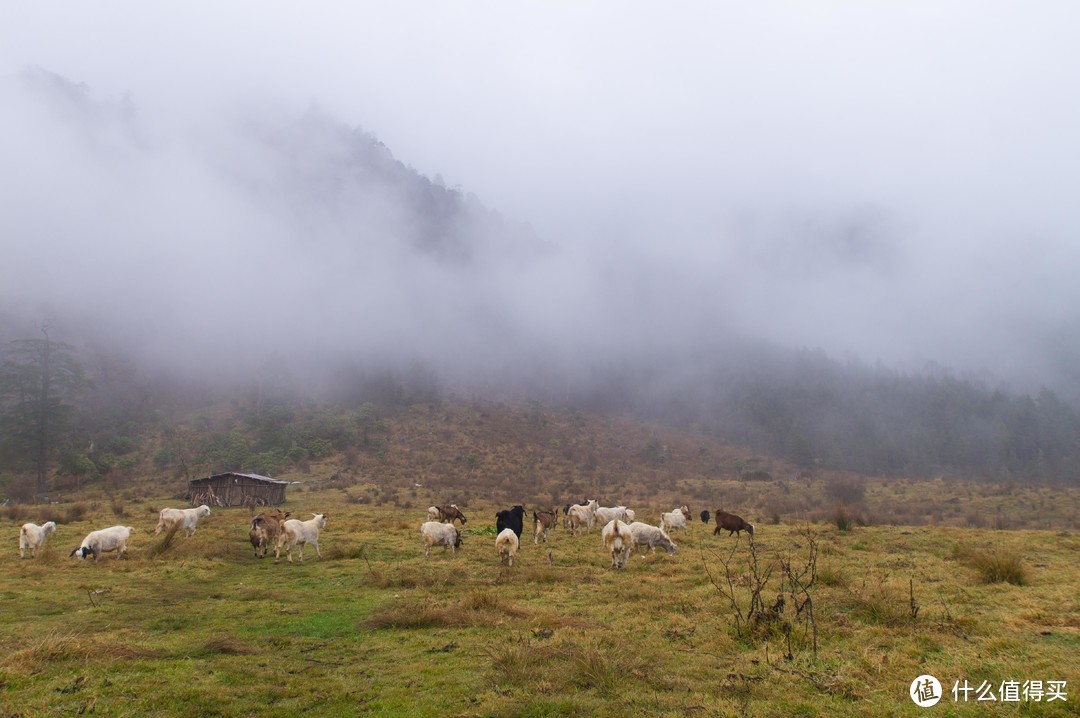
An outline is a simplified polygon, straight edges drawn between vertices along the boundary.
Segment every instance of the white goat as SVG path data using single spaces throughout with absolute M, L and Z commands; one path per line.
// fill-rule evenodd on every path
M 440 521 L 441 515 L 440 510 L 438 506 L 432 506 L 427 509 L 428 517 L 428 521 Z
M 660 528 L 666 531 L 673 531 L 677 529 L 687 532 L 687 521 L 690 515 L 688 509 L 685 505 L 675 509 L 671 512 L 661 513 Z
M 566 525 L 572 536 L 576 535 L 576 530 L 584 526 L 587 532 L 592 528 L 595 523 L 595 511 L 599 506 L 597 500 L 589 500 L 587 504 L 583 505 L 576 504 L 571 506 L 567 513 Z
M 27 523 L 23 525 L 20 530 L 19 541 L 19 550 L 20 558 L 24 558 L 25 549 L 29 549 L 32 557 L 36 557 L 38 551 L 44 544 L 48 536 L 57 529 L 54 521 L 49 521 L 40 526 L 33 523 Z
M 209 507 L 205 504 L 195 508 L 181 509 L 166 508 L 161 510 L 154 535 L 158 535 L 164 530 L 183 530 L 185 536 L 189 537 L 195 533 L 197 523 L 200 517 L 208 516 L 211 512 Z
M 616 518 L 602 528 L 602 536 L 605 549 L 612 555 L 612 569 L 622 569 L 626 564 L 633 545 L 633 536 L 629 526 Z
M 627 523 L 632 523 L 636 521 L 636 513 L 630 509 L 626 509 L 625 513 L 625 517 L 623 520 Z
M 287 544 L 287 556 L 288 562 L 292 562 L 292 549 L 299 544 L 299 560 L 303 563 L 303 551 L 305 543 L 313 545 L 317 553 L 317 558 L 321 560 L 321 554 L 318 546 L 319 530 L 325 528 L 327 514 L 313 514 L 313 519 L 302 521 L 291 519 L 285 521 L 282 525 L 278 536 L 275 553 L 275 561 L 279 560 L 281 546 Z
M 519 539 L 512 528 L 506 528 L 497 536 L 495 544 L 500 557 L 500 563 L 507 563 L 512 567 L 515 556 L 519 548 Z
M 657 546 L 664 548 L 671 556 L 675 553 L 677 548 L 668 535 L 662 528 L 654 526 L 641 522 L 634 522 L 629 525 L 632 534 L 634 546 L 649 547 L 650 552 L 654 551 Z
M 615 519 L 627 522 L 627 510 L 625 506 L 618 506 L 614 507 L 598 507 L 595 511 L 595 523 L 607 525 L 606 524 Z
M 425 556 L 429 556 L 431 545 L 441 545 L 449 548 L 456 553 L 456 548 L 461 546 L 462 540 L 460 532 L 456 526 L 435 521 L 429 521 L 422 524 L 421 532 L 425 548 Z
M 92 554 L 96 562 L 102 552 L 116 551 L 118 560 L 127 549 L 127 541 L 134 528 L 122 526 L 114 526 L 109 528 L 91 532 L 83 540 L 79 548 L 72 551 L 70 555 L 81 560 Z

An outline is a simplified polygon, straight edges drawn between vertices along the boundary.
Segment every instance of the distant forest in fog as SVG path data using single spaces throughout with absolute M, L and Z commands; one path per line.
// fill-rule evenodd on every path
M 1080 469 L 1080 418 L 1049 389 L 1034 397 L 1008 394 L 946 373 L 908 376 L 880 367 L 838 363 L 819 352 L 757 346 L 754 364 L 702 367 L 703 375 L 692 381 L 683 367 L 677 375 L 688 383 L 675 386 L 653 366 L 597 368 L 589 384 L 532 384 L 532 394 L 521 394 L 522 386 L 485 384 L 483 399 L 539 402 L 547 408 L 627 415 L 693 429 L 810 468 L 844 469 L 874 475 L 949 478 L 1073 485 Z M 361 443 L 368 449 L 378 433 L 378 418 L 415 403 L 439 404 L 471 390 L 466 384 L 446 385 L 435 371 L 417 364 L 408 369 L 344 366 L 324 381 L 336 394 L 314 401 L 282 362 L 268 361 L 245 382 L 226 385 L 156 373 L 116 354 L 52 342 L 52 387 L 46 401 L 41 401 L 43 339 L 12 342 L 0 375 L 2 390 L 0 456 L 8 484 L 12 474 L 33 475 L 38 457 L 38 411 L 50 414 L 48 465 L 62 473 L 92 478 L 129 471 L 151 459 L 158 468 L 176 467 L 176 431 L 205 432 L 211 426 L 196 419 L 222 402 L 248 418 L 231 431 L 198 436 L 202 456 L 218 470 L 252 470 L 272 475 L 289 466 Z M 137 437 L 158 437 L 143 445 Z

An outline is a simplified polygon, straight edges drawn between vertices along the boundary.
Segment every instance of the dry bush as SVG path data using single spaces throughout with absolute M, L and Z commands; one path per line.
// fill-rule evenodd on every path
M 160 539 L 147 550 L 147 556 L 150 558 L 157 558 L 169 550 L 172 546 L 175 537 L 180 528 L 179 524 L 175 523 L 162 535 Z
M 824 488 L 826 495 L 838 502 L 850 505 L 862 502 L 865 498 L 866 486 L 866 478 L 859 476 L 848 476 L 844 477 L 833 477 L 826 481 Z
M 982 514 L 973 510 L 967 512 L 965 515 L 965 525 L 972 528 L 985 528 L 986 524 L 986 520 Z
M 835 524 L 840 531 L 848 531 L 852 528 L 853 520 L 846 506 L 842 503 L 838 503 L 833 509 L 830 520 Z
M 0 506 L 0 518 L 8 519 L 20 524 L 30 521 L 33 513 L 29 505 L 21 503 L 12 503 L 5 506 Z
M 959 549 L 959 556 L 963 561 L 975 569 L 984 583 L 994 583 L 1005 582 L 1020 586 L 1027 584 L 1029 580 L 1029 572 L 1024 562 L 1022 554 L 1014 549 L 1000 546 L 981 550 Z
M 85 502 L 77 502 L 69 505 L 51 505 L 44 511 L 49 520 L 55 521 L 58 524 L 64 524 L 77 522 L 83 520 L 92 509 Z

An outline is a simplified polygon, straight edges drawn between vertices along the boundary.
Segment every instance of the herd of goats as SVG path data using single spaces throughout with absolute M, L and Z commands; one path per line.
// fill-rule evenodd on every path
M 685 531 L 692 514 L 685 505 L 661 514 L 659 526 L 636 521 L 635 512 L 625 506 L 601 507 L 595 499 L 579 504 L 567 504 L 562 513 L 566 528 L 572 536 L 600 524 L 605 550 L 612 555 L 612 568 L 623 568 L 635 547 L 647 548 L 650 552 L 659 547 L 674 555 L 677 549 L 668 532 Z M 290 513 L 275 509 L 255 515 L 250 525 L 249 536 L 256 557 L 264 558 L 270 546 L 274 546 L 277 561 L 284 546 L 290 564 L 294 548 L 298 548 L 298 557 L 302 563 L 304 547 L 311 544 L 321 560 L 318 544 L 319 531 L 325 527 L 328 514 L 312 514 L 313 518 L 305 521 L 289 518 Z M 463 543 L 458 521 L 463 526 L 468 520 L 455 504 L 428 507 L 428 519 L 421 527 L 425 556 L 429 556 L 431 547 L 440 545 L 455 551 Z M 496 546 L 501 562 L 511 566 L 520 545 L 526 511 L 523 506 L 517 505 L 496 513 Z M 69 556 L 79 559 L 93 557 L 95 561 L 104 553 L 116 551 L 117 560 L 126 550 L 132 527 L 115 526 L 90 532 Z M 210 508 L 205 504 L 194 508 L 182 509 L 168 508 L 161 510 L 154 534 L 183 532 L 185 536 L 194 535 L 199 518 L 210 515 Z M 40 526 L 29 522 L 21 527 L 19 538 L 20 559 L 29 551 L 34 557 L 57 525 L 50 521 Z M 745 530 L 753 537 L 754 525 L 733 514 L 718 510 L 712 516 L 707 510 L 700 513 L 701 520 L 707 525 L 711 517 L 715 519 L 714 535 L 726 530 L 731 535 Z M 559 511 L 532 511 L 534 543 L 547 542 L 549 531 L 559 525 Z
M 650 552 L 659 547 L 674 555 L 677 549 L 668 532 L 684 531 L 692 516 L 685 505 L 661 514 L 659 526 L 637 521 L 635 512 L 624 506 L 600 507 L 595 499 L 579 504 L 569 504 L 562 510 L 566 528 L 572 536 L 583 530 L 587 532 L 595 525 L 602 525 L 601 534 L 606 551 L 612 555 L 612 568 L 619 569 L 625 566 L 634 547 L 647 547 Z M 421 527 L 426 556 L 430 554 L 431 547 L 441 545 L 454 551 L 462 544 L 461 532 L 455 522 L 466 523 L 466 518 L 455 504 L 428 507 L 428 519 Z M 496 546 L 501 562 L 511 566 L 520 545 L 526 511 L 522 505 L 496 513 Z M 532 511 L 534 544 L 547 540 L 549 531 L 559 525 L 559 511 Z M 733 514 L 718 510 L 714 514 L 716 523 L 714 535 L 726 529 L 730 535 L 746 530 L 753 537 L 754 525 Z M 706 509 L 699 516 L 706 525 L 709 521 L 710 514 Z

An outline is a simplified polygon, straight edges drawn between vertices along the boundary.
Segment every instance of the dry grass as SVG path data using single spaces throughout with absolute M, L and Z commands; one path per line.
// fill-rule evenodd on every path
M 8 644 L 6 654 L 0 663 L 5 669 L 17 673 L 38 673 L 61 662 L 74 661 L 84 662 L 92 659 L 97 662 L 108 662 L 140 658 L 159 657 L 162 652 L 136 646 L 126 641 L 117 640 L 109 637 L 92 635 L 84 632 L 52 630 L 41 636 Z
M 982 581 L 988 584 L 1004 582 L 1019 586 L 1026 585 L 1029 581 L 1030 572 L 1020 551 L 1003 546 L 997 546 L 992 548 L 980 549 L 961 549 L 958 554 L 965 562 L 977 571 Z

